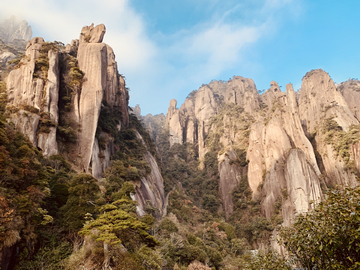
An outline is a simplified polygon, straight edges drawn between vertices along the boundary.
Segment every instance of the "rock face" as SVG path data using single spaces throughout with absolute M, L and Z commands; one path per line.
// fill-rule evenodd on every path
M 74 40 L 66 47 L 65 51 L 71 53 L 77 50 L 77 59 L 79 68 L 84 74 L 81 87 L 75 94 L 72 100 L 73 109 L 71 113 L 70 118 L 77 122 L 80 128 L 77 138 L 78 143 L 76 151 L 80 158 L 76 161 L 81 170 L 87 172 L 91 172 L 96 178 L 100 178 L 105 169 L 110 165 L 110 156 L 114 153 L 113 138 L 105 133 L 99 134 L 106 139 L 107 143 L 102 151 L 103 158 L 99 158 L 100 152 L 98 140 L 95 135 L 98 126 L 100 112 L 104 102 L 110 107 L 120 110 L 122 118 L 121 123 L 117 128 L 120 130 L 121 126 L 127 127 L 129 122 L 128 109 L 128 105 L 129 95 L 126 89 L 124 79 L 120 76 L 118 71 L 114 53 L 111 47 L 102 42 L 106 30 L 104 25 L 99 25 L 95 27 L 93 25 L 83 27 L 80 36 L 79 41 Z
M 269 218 L 273 215 L 274 207 L 277 200 L 289 201 L 290 208 L 298 210 L 299 207 L 304 211 L 304 205 L 309 205 L 310 200 L 319 201 L 322 195 L 319 182 L 320 171 L 318 167 L 313 148 L 310 142 L 304 133 L 300 120 L 298 110 L 299 112 L 292 85 L 288 84 L 286 88 L 287 94 L 280 92 L 277 84 L 272 82 L 271 87 L 264 95 L 267 104 L 271 106 L 265 118 L 260 118 L 256 123 L 252 125 L 249 140 L 249 147 L 247 153 L 247 159 L 249 160 L 248 171 L 248 177 L 249 185 L 253 193 L 253 198 L 263 196 L 262 205 L 262 209 L 265 216 Z M 303 192 L 300 198 L 299 192 L 292 192 L 294 186 L 306 184 L 299 184 L 300 179 L 296 174 L 309 171 L 312 173 L 307 173 L 308 179 L 312 185 L 318 187 L 315 192 L 310 194 L 308 189 L 301 188 Z M 289 224 L 293 211 L 288 209 L 285 212 L 285 204 L 283 204 L 283 216 L 285 224 Z M 289 197 L 285 199 L 282 193 L 282 189 L 286 191 Z M 286 173 L 288 169 L 290 172 Z
M 203 159 L 207 151 L 205 143 L 210 127 L 210 119 L 220 111 L 222 103 L 233 104 L 243 107 L 245 111 L 251 114 L 259 108 L 259 96 L 254 83 L 251 79 L 235 76 L 227 82 L 217 81 L 213 81 L 208 85 L 204 85 L 197 90 L 192 92 L 179 109 L 176 108 L 177 100 L 171 100 L 166 118 L 166 122 L 169 128 L 170 144 L 188 142 L 193 143 L 198 145 L 198 152 L 200 159 Z
M 160 170 L 156 161 L 149 151 L 146 151 L 144 155 L 144 159 L 151 168 L 151 172 L 147 176 L 142 178 L 140 185 L 135 187 L 136 192 L 133 198 L 135 200 L 138 202 L 137 210 L 137 214 L 141 216 L 146 214 L 145 213 L 146 206 L 150 206 L 155 207 L 159 210 L 158 217 L 160 218 L 166 215 L 166 205 L 165 200 L 163 179 Z M 136 136 L 142 141 L 145 147 L 146 147 L 145 143 L 140 134 L 136 131 Z
M 21 61 L 18 68 L 11 71 L 7 79 L 7 87 L 9 103 L 8 108 L 10 115 L 10 119 L 21 132 L 29 137 L 30 141 L 36 146 L 43 150 L 46 157 L 58 153 L 56 138 L 56 126 L 58 122 L 59 73 L 59 53 L 49 49 L 47 57 L 49 64 L 46 80 L 39 78 L 34 78 L 35 63 L 39 56 L 44 40 L 41 38 L 33 38 L 28 44 L 26 48 L 25 57 Z M 50 123 L 50 127 L 45 130 L 39 129 L 39 123 L 41 116 Z M 15 112 L 20 109 L 20 112 Z
M 336 86 L 327 73 L 321 70 L 313 70 L 304 76 L 301 91 L 296 95 L 291 84 L 286 85 L 286 92 L 282 92 L 277 82 L 271 82 L 270 87 L 264 94 L 259 95 L 253 80 L 240 77 L 235 77 L 227 82 L 212 82 L 191 93 L 178 110 L 176 100 L 171 101 L 166 118 L 171 144 L 188 142 L 197 144 L 199 159 L 203 160 L 206 153 L 212 149 L 214 145 L 221 145 L 221 149 L 218 153 L 219 193 L 227 219 L 233 211 L 233 205 L 231 191 L 237 187 L 241 178 L 246 176 L 254 200 L 261 200 L 261 211 L 269 220 L 275 213 L 277 205 L 281 202 L 281 210 L 284 224 L 288 226 L 295 213 L 306 212 L 323 197 L 323 190 L 330 186 L 339 185 L 358 185 L 358 181 L 354 172 L 360 172 L 360 149 L 359 144 L 360 134 L 355 133 L 356 138 L 352 146 L 345 145 L 341 154 L 334 149 L 337 142 L 331 142 L 326 126 L 329 121 L 336 126 L 339 133 L 332 136 L 345 136 L 348 131 L 359 125 L 359 96 L 360 82 L 352 80 Z M 246 161 L 239 162 L 241 151 L 246 151 Z
M 101 131 L 96 134 L 100 124 L 99 119 L 101 111 L 104 107 L 117 112 L 118 120 L 117 131 L 128 127 L 129 123 L 128 104 L 129 96 L 124 79 L 118 72 L 114 53 L 111 47 L 102 42 L 105 31 L 105 25 L 99 25 L 95 27 L 91 25 L 83 28 L 79 40 L 74 40 L 64 48 L 60 47 L 55 43 L 47 43 L 41 38 L 34 38 L 27 44 L 25 56 L 17 66 L 10 73 L 7 79 L 7 91 L 9 102 L 7 108 L 9 118 L 22 133 L 26 135 L 33 144 L 43 151 L 44 155 L 48 157 L 55 154 L 70 152 L 66 157 L 78 170 L 90 173 L 97 179 L 101 179 L 103 173 L 110 164 L 110 159 L 116 150 L 113 135 L 109 132 Z M 139 202 L 138 209 L 139 215 L 143 215 L 146 208 L 149 204 L 159 210 L 159 218 L 166 212 L 163 179 L 155 158 L 147 150 L 144 155 L 144 160 L 151 169 L 150 173 L 139 182 L 135 184 L 136 188 L 135 199 Z M 57 138 L 60 117 L 69 123 L 65 130 L 73 130 L 73 142 L 65 144 L 62 139 Z M 58 105 L 67 100 L 69 108 L 60 110 Z M 66 95 L 67 90 L 72 84 L 72 92 Z M 142 140 L 146 148 L 146 146 L 139 133 L 137 133 L 138 138 Z M 57 145 L 61 145 L 61 151 Z M 77 157 L 73 160 L 71 156 Z M 74 77 L 79 79 L 74 81 Z
M 32 30 L 30 25 L 29 27 L 27 22 L 23 20 L 24 21 L 17 20 L 13 15 L 11 18 L 4 21 L 0 24 L 0 40 L 2 40 L 5 44 L 9 44 L 12 43 L 17 40 L 23 40 L 28 41 L 30 40 L 32 35 Z
M 77 64 L 84 75 L 81 86 L 72 96 L 71 110 L 68 114 L 70 119 L 74 120 L 79 125 L 79 131 L 76 138 L 78 142 L 76 151 L 80 158 L 75 162 L 82 171 L 89 172 L 90 163 L 95 163 L 93 173 L 98 179 L 110 162 L 111 148 L 111 137 L 105 148 L 105 159 L 101 161 L 94 153 L 98 147 L 95 137 L 100 112 L 103 100 L 110 106 L 118 108 L 122 114 L 122 124 L 125 128 L 128 124 L 128 102 L 129 96 L 125 86 L 125 82 L 118 72 L 113 50 L 107 45 L 101 42 L 105 32 L 105 25 L 94 26 L 89 27 L 84 27 L 80 36 L 80 42 L 75 40 L 64 51 L 51 49 L 43 56 L 42 46 L 50 46 L 41 38 L 35 37 L 27 44 L 25 56 L 14 70 L 10 72 L 7 81 L 7 88 L 9 101 L 8 110 L 10 114 L 10 119 L 27 136 L 33 144 L 43 150 L 45 157 L 59 153 L 56 138 L 57 126 L 59 118 L 59 111 L 58 106 L 60 93 L 59 88 L 60 81 L 64 74 L 60 74 L 60 57 L 64 63 L 71 53 L 77 52 Z M 45 73 L 46 77 L 39 78 L 39 70 L 38 66 L 39 56 L 49 62 Z M 45 122 L 49 126 L 45 129 L 41 127 Z M 67 72 L 66 68 L 62 67 L 62 72 Z M 20 109 L 20 113 L 16 112 Z
M 344 82 L 339 85 L 338 85 L 336 90 L 340 92 L 343 96 L 348 106 L 355 118 L 359 121 L 360 119 L 360 105 L 358 101 L 360 98 L 360 82 L 356 80 L 349 80 L 345 82 Z
M 229 196 L 234 189 L 239 185 L 241 178 L 245 175 L 246 177 L 246 169 L 230 164 L 230 160 L 235 160 L 237 156 L 234 151 L 230 151 L 225 154 L 220 155 L 218 159 L 219 161 L 218 168 L 220 176 L 219 191 L 221 195 L 224 210 L 226 215 L 227 220 L 233 212 L 233 206 L 234 208 L 232 197 L 233 196 Z
M 327 119 L 333 119 L 342 130 L 348 131 L 350 126 L 360 124 L 353 113 L 355 112 L 353 104 L 349 106 L 341 92 L 337 90 L 335 85 L 327 73 L 322 70 L 315 70 L 306 74 L 304 78 L 299 98 L 299 113 L 305 134 L 310 135 L 316 133 L 315 140 L 317 146 L 317 150 L 321 157 L 321 163 L 323 167 L 323 173 L 326 174 L 326 183 L 331 186 L 340 185 L 356 185 L 358 181 L 353 173 L 343 169 L 346 165 L 343 159 L 339 158 L 338 155 L 331 145 L 327 143 L 324 138 L 326 135 L 323 129 L 318 127 L 324 126 Z M 350 91 L 343 91 L 349 101 Z M 349 109 L 352 105 L 353 112 Z
M 82 158 L 82 162 L 80 165 L 81 169 L 88 172 L 90 162 L 95 139 L 95 133 L 97 128 L 101 105 L 106 88 L 107 78 L 107 48 L 106 44 L 100 43 L 88 43 L 80 40 L 80 44 L 77 57 L 80 70 L 84 71 L 84 82 L 83 82 L 79 99 L 79 123 L 81 127 L 81 131 L 79 137 L 79 151 Z M 82 33 L 84 32 L 84 28 L 89 28 L 84 26 Z M 98 34 L 98 31 L 93 33 Z M 99 38 L 95 38 L 97 41 Z

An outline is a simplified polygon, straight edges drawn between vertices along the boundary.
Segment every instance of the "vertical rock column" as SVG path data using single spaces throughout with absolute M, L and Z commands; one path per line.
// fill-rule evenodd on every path
M 84 78 L 81 91 L 79 105 L 79 118 L 81 131 L 79 135 L 79 151 L 81 158 L 80 168 L 86 172 L 88 172 L 89 166 L 91 159 L 95 137 L 101 106 L 101 104 L 106 87 L 107 77 L 107 49 L 106 44 L 101 43 L 105 32 L 105 25 L 99 25 L 94 28 L 93 25 L 89 27 L 84 27 L 80 36 L 80 42 L 77 59 L 78 58 L 79 67 L 84 73 Z
M 40 148 L 43 152 L 44 156 L 50 156 L 58 153 L 58 149 L 56 139 L 56 125 L 58 121 L 59 76 L 59 54 L 51 50 L 48 53 L 49 64 L 48 75 L 46 80 L 39 78 L 34 78 L 35 67 L 36 60 L 39 56 L 44 40 L 38 37 L 34 37 L 27 45 L 25 54 L 26 58 L 22 59 L 19 68 L 12 70 L 7 79 L 7 85 L 9 102 L 9 106 L 16 107 L 19 111 L 10 115 L 10 119 L 20 131 L 27 136 L 32 144 Z M 49 113 L 49 119 L 54 125 L 50 127 L 48 133 L 42 132 L 38 132 L 41 113 Z
M 44 112 L 48 112 L 50 120 L 56 125 L 58 122 L 58 110 L 59 88 L 59 64 L 58 66 L 59 58 L 59 54 L 51 50 L 48 53 L 49 62 L 48 79 L 47 77 L 46 90 Z M 50 131 L 49 133 L 40 133 L 38 136 L 38 147 L 43 150 L 43 154 L 46 156 L 50 156 L 58 153 L 58 148 L 56 140 L 56 126 L 51 126 L 53 127 L 49 127 Z

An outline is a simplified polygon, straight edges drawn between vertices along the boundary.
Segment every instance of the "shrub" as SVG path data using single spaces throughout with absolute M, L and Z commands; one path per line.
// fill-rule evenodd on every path
M 178 232 L 178 229 L 175 223 L 169 219 L 168 218 L 164 218 L 161 223 L 159 227 L 160 227 L 161 230 L 167 230 L 169 233 L 174 232 Z
M 288 262 L 277 253 L 273 251 L 268 250 L 266 251 L 261 251 L 256 255 L 252 257 L 249 264 L 248 264 L 246 269 L 253 270 L 265 269 L 270 270 L 291 270 L 292 268 L 290 263 Z
M 359 229 L 360 225 L 360 209 L 359 205 L 360 197 L 360 187 L 346 188 L 343 190 L 330 190 L 327 194 L 327 198 L 308 213 L 299 215 L 295 218 L 294 223 L 289 227 L 281 227 L 279 234 L 281 244 L 285 245 L 288 251 L 295 256 L 302 266 L 311 269 L 317 268 L 318 269 L 359 269 L 360 263 L 360 233 Z

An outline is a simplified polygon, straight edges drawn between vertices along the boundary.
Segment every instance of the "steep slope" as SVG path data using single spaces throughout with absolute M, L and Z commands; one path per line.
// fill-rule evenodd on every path
M 27 136 L 32 144 L 42 150 L 45 157 L 60 154 L 66 157 L 73 165 L 76 170 L 92 174 L 95 178 L 100 179 L 105 171 L 111 164 L 112 157 L 119 151 L 123 151 L 119 145 L 119 132 L 128 129 L 137 129 L 141 127 L 129 126 L 128 100 L 129 96 L 124 79 L 118 72 L 114 53 L 111 47 L 102 42 L 106 30 L 104 25 L 93 25 L 82 28 L 79 40 L 74 40 L 65 47 L 61 42 L 46 42 L 41 38 L 33 38 L 26 47 L 25 55 L 9 74 L 6 81 L 8 98 L 7 113 L 9 120 L 13 122 L 18 130 Z M 165 201 L 161 174 L 153 153 L 144 153 L 143 160 L 148 163 L 151 170 L 150 174 L 145 176 L 137 185 L 138 189 L 137 199 L 142 202 L 148 201 L 162 213 L 164 209 Z M 145 205 L 141 203 L 139 207 L 143 213 Z M 153 192 L 144 192 L 144 185 Z M 145 133 L 138 137 L 141 140 Z
M 354 185 L 358 185 L 359 161 L 359 133 L 357 115 L 357 81 L 340 84 L 337 89 L 327 73 L 321 70 L 315 70 L 305 74 L 298 98 L 291 84 L 286 85 L 286 93 L 282 92 L 277 82 L 271 82 L 271 88 L 260 96 L 252 80 L 236 76 L 228 82 L 214 81 L 192 92 L 178 110 L 176 100 L 171 100 L 166 118 L 171 146 L 177 143 L 193 143 L 200 161 L 204 162 L 206 154 L 217 155 L 219 176 L 218 183 L 222 206 L 228 220 L 236 209 L 233 194 L 242 178 L 246 177 L 254 201 L 260 201 L 262 215 L 269 220 L 276 220 L 280 211 L 281 221 L 288 226 L 295 213 L 306 212 L 323 197 L 323 191 L 326 187 Z
M 328 186 L 342 185 L 340 186 L 348 185 L 352 186 L 358 183 L 355 174 L 349 170 L 345 170 L 346 165 L 354 161 L 354 157 L 350 157 L 349 150 L 343 149 L 342 153 L 335 149 L 337 144 L 337 148 L 342 146 L 338 144 L 347 144 L 352 142 L 343 142 L 339 136 L 345 135 L 355 127 L 360 123 L 355 117 L 344 97 L 341 92 L 337 90 L 335 85 L 327 73 L 321 70 L 317 70 L 309 72 L 304 76 L 299 98 L 299 113 L 305 134 L 314 136 L 314 142 L 320 155 L 319 160 L 323 167 L 323 173 L 327 176 L 325 180 Z M 343 145 L 345 148 L 351 145 Z M 329 134 L 334 131 L 336 134 Z

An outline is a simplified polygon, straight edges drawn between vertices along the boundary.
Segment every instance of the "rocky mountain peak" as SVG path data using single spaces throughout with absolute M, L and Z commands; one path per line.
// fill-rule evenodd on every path
M 0 24 L 0 40 L 1 40 L 6 44 L 8 44 L 12 43 L 16 40 L 23 40 L 27 41 L 31 39 L 32 34 L 32 30 L 31 28 L 25 20 L 18 20 L 13 16 L 8 19 L 4 21 Z
M 82 28 L 79 40 L 81 44 L 82 43 L 101 43 L 106 32 L 106 28 L 104 24 L 100 24 L 94 27 L 94 24 L 89 25 L 91 26 L 86 26 Z

